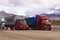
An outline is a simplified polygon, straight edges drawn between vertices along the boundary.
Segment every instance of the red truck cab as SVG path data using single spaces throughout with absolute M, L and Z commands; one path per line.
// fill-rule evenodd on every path
M 27 30 L 28 28 L 28 26 L 25 20 L 23 19 L 17 19 L 15 23 L 15 29 L 22 29 L 25 30 L 23 29 Z
M 51 30 L 52 28 L 51 23 L 49 21 L 47 16 L 43 15 L 36 15 L 36 23 L 37 29 L 47 30 L 45 29 Z M 40 27 L 40 28 L 39 29 L 39 27 Z

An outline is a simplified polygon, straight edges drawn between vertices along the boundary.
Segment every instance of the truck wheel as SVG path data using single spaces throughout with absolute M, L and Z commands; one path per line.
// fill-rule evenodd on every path
M 51 30 L 51 28 L 48 29 Z
M 21 29 L 17 26 L 15 26 L 16 31 L 17 30 L 19 30 Z

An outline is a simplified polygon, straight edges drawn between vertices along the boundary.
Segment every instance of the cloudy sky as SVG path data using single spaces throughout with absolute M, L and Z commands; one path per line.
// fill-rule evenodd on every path
M 53 13 L 55 11 L 53 10 L 48 10 L 51 9 L 60 9 L 60 0 L 0 0 L 0 11 L 4 11 L 3 10 L 7 12 L 8 13 L 12 13 L 18 15 L 27 15 L 31 16 L 32 14 L 32 16 L 39 13 L 45 13 L 43 12 L 48 13 Z

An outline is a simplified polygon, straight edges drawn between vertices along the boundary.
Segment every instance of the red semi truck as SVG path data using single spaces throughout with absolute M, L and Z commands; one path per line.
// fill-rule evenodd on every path
M 51 30 L 52 28 L 52 26 L 48 19 L 49 18 L 45 15 L 43 15 L 39 14 L 41 15 L 36 15 L 36 17 L 32 17 L 26 18 L 26 21 L 29 26 L 30 29 L 38 29 L 47 30 Z
M 8 30 L 9 26 L 12 30 L 18 29 L 16 30 L 21 29 L 25 30 L 29 28 L 29 27 L 26 22 L 25 19 L 17 19 L 15 15 L 8 17 L 5 18 L 5 26 Z
M 15 29 L 21 29 L 25 30 L 29 29 L 29 27 L 26 22 L 25 19 L 17 19 L 15 22 L 15 26 L 14 24 Z

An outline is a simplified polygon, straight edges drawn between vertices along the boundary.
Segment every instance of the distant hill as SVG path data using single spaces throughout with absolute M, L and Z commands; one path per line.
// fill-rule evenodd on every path
M 0 11 L 0 18 L 4 17 L 8 17 L 13 15 L 14 14 L 9 14 L 3 11 Z
M 54 14 L 43 14 L 45 15 L 49 17 L 49 18 L 53 18 L 56 17 L 56 18 L 60 17 L 60 14 L 56 14 L 52 13 Z
M 7 13 L 3 11 L 0 11 L 0 18 L 9 17 L 15 15 L 13 14 Z M 24 16 L 16 15 L 16 18 L 19 19 L 25 18 L 27 16 Z

